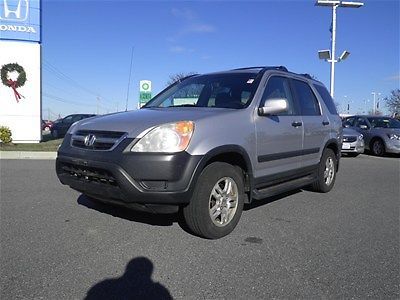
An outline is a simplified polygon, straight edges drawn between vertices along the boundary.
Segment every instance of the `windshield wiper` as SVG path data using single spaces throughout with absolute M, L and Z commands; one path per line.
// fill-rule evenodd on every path
M 180 105 L 176 105 L 166 106 L 169 107 L 197 107 L 197 105 L 193 104 L 182 104 Z

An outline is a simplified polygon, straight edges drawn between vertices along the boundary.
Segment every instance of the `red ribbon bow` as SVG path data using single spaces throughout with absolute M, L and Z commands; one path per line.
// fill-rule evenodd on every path
M 22 98 L 24 98 L 24 96 L 20 94 L 17 90 L 17 81 L 14 81 L 10 79 L 8 80 L 7 81 L 8 86 L 12 88 L 14 92 L 15 100 L 16 98 L 17 103 L 19 103 L 19 100 Z

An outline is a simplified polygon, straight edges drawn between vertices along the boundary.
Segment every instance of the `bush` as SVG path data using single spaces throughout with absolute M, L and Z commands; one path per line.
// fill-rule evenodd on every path
M 0 143 L 8 144 L 12 142 L 12 135 L 11 131 L 8 127 L 4 126 L 0 126 Z

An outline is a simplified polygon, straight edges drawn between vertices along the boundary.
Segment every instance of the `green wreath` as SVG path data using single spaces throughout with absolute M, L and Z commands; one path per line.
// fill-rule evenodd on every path
M 17 88 L 22 87 L 25 83 L 27 79 L 26 78 L 26 73 L 23 67 L 16 63 L 9 63 L 11 64 L 6 64 L 2 66 L 0 73 L 1 73 L 1 80 L 4 86 L 11 87 Z M 8 79 L 8 73 L 15 71 L 19 73 L 17 80 L 15 81 Z

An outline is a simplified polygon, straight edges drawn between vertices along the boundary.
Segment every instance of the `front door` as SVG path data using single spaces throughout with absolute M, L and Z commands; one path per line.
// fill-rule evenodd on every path
M 298 113 L 298 109 L 291 92 L 289 79 L 281 76 L 271 76 L 268 81 L 261 100 L 260 107 L 264 106 L 265 102 L 271 99 L 286 99 L 289 105 L 288 111 L 280 114 L 267 116 L 261 116 L 256 113 L 255 119 L 256 135 L 257 157 L 257 164 L 255 170 L 256 181 L 262 181 L 262 178 L 271 175 L 277 175 L 300 168 L 300 155 L 302 151 L 302 141 L 303 133 L 302 118 Z

